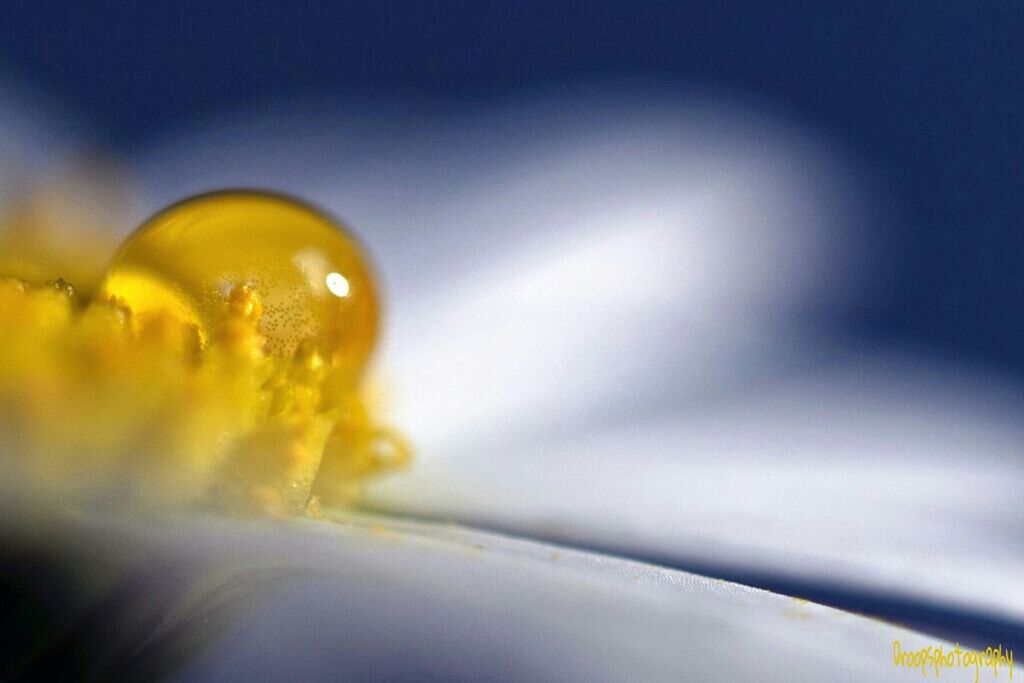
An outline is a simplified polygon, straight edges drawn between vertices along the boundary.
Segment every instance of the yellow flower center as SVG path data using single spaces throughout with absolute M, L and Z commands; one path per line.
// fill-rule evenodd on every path
M 0 278 L 0 447 L 8 453 L 9 467 L 28 487 L 68 497 L 150 507 L 212 506 L 226 510 L 295 513 L 315 507 L 320 497 L 333 504 L 349 502 L 369 475 L 405 464 L 409 453 L 400 436 L 377 423 L 362 377 L 378 332 L 379 300 L 364 254 L 352 239 L 324 215 L 292 199 L 263 193 L 227 192 L 200 196 L 175 205 L 150 219 L 120 248 L 91 301 L 82 301 L 72 285 L 59 279 L 38 287 L 14 278 Z

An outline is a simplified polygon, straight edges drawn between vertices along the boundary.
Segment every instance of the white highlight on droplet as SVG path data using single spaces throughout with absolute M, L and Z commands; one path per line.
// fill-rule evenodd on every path
M 347 297 L 350 292 L 350 285 L 348 280 L 342 274 L 335 272 L 331 272 L 326 277 L 326 283 L 327 287 L 331 293 L 338 297 Z

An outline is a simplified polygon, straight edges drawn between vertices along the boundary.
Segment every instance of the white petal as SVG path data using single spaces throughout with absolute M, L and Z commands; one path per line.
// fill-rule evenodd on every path
M 346 517 L 339 522 L 248 522 L 213 519 L 133 520 L 71 517 L 50 522 L 21 548 L 43 545 L 53 568 L 70 569 L 81 582 L 81 615 L 99 606 L 82 638 L 102 632 L 104 639 L 93 653 L 100 676 L 173 674 L 175 680 L 316 680 L 411 677 L 537 680 L 901 680 L 908 672 L 892 667 L 892 642 L 898 639 L 906 650 L 938 642 L 892 626 L 732 584 L 633 562 L 450 527 L 398 523 L 371 517 Z
M 1019 578 L 1024 552 L 1024 518 L 1019 503 L 1024 484 L 1024 428 L 1020 426 L 1021 401 L 1012 390 L 978 376 L 955 378 L 900 357 L 887 362 L 857 363 L 750 387 L 746 392 L 710 398 L 682 413 L 553 443 L 525 444 L 509 450 L 496 443 L 464 456 L 423 460 L 407 476 L 395 477 L 377 490 L 378 506 L 411 514 L 469 519 L 539 537 L 605 548 L 730 575 L 739 569 L 857 588 L 962 609 L 976 608 L 1024 624 L 1024 587 Z
M 179 138 L 142 158 L 160 201 L 216 184 L 268 184 L 312 198 L 349 219 L 379 257 L 391 296 L 390 333 L 381 365 L 393 385 L 399 423 L 409 430 L 420 455 L 414 469 L 377 490 L 377 507 L 435 517 L 449 516 L 563 541 L 612 548 L 686 565 L 761 571 L 978 610 L 1019 622 L 1024 618 L 1024 592 L 1015 577 L 1022 549 L 1019 399 L 986 379 L 964 382 L 904 357 L 865 366 L 823 354 L 824 341 L 801 331 L 802 314 L 842 303 L 860 291 L 864 248 L 851 234 L 869 232 L 875 209 L 835 149 L 769 119 L 757 119 L 702 101 L 614 99 L 456 118 L 450 127 L 397 117 L 256 114 L 247 122 L 212 126 L 189 145 Z

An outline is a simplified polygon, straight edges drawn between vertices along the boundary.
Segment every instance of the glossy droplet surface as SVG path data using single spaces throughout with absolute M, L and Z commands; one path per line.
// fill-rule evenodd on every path
M 138 317 L 163 309 L 198 327 L 203 344 L 217 334 L 225 319 L 231 292 L 242 285 L 256 290 L 263 308 L 259 326 L 272 356 L 290 357 L 305 339 L 323 352 L 336 365 L 357 374 L 366 363 L 376 339 L 379 317 L 378 297 L 368 263 L 356 242 L 328 217 L 302 203 L 283 196 L 241 191 L 202 195 L 174 205 L 148 220 L 118 251 L 103 281 L 100 297 L 120 300 Z

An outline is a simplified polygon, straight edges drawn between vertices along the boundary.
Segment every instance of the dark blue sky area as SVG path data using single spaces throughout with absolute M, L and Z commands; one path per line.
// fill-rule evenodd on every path
M 212 110 L 282 95 L 356 93 L 470 101 L 585 80 L 636 78 L 736 93 L 790 114 L 840 141 L 866 162 L 901 209 L 895 228 L 896 269 L 883 299 L 842 323 L 851 333 L 906 342 L 1004 369 L 1024 380 L 1024 35 L 1024 3 L 968 1 L 647 3 L 554 1 L 529 3 L 451 2 L 143 2 L 74 3 L 65 1 L 7 2 L 0 9 L 0 69 L 47 88 L 100 128 L 111 145 L 127 147 L 179 121 Z

